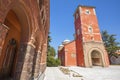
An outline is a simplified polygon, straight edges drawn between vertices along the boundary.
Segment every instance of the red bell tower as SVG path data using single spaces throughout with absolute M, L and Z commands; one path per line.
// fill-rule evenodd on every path
M 95 66 L 108 66 L 109 64 L 108 56 L 103 44 L 103 42 L 101 36 L 99 27 L 96 15 L 95 8 L 96 7 L 88 6 L 83 6 L 79 5 L 76 10 L 74 14 L 74 18 L 75 30 L 76 40 L 76 44 L 77 60 L 77 65 L 80 66 L 90 67 Z

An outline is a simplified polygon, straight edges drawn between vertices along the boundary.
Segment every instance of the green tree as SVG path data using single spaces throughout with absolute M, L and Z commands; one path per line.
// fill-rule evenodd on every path
M 55 49 L 51 46 L 50 46 L 48 50 L 48 56 L 52 56 L 55 57 L 56 55 Z
M 111 34 L 107 34 L 109 33 L 105 30 L 106 31 L 102 31 L 102 38 L 107 51 L 110 59 L 111 56 L 113 56 L 117 57 L 119 55 L 115 53 L 117 52 L 116 51 L 120 49 L 119 45 L 118 47 L 119 43 L 115 41 L 117 40 L 116 39 L 115 36 L 117 35 Z
M 58 59 L 56 59 L 52 56 L 48 56 L 47 59 L 47 66 L 51 67 L 55 67 L 60 65 L 60 60 Z
M 60 60 L 55 58 L 56 54 L 55 50 L 50 44 L 51 40 L 52 40 L 49 32 L 48 41 L 48 45 L 47 58 L 47 66 L 52 67 L 52 66 L 56 66 L 60 65 Z
M 61 64 L 60 59 L 57 58 L 56 61 L 56 65 L 54 66 L 59 66 Z
M 50 31 L 48 34 L 49 34 L 48 37 L 47 45 L 48 47 L 47 48 L 49 52 L 51 46 L 50 45 L 51 40 L 52 40 L 50 35 Z

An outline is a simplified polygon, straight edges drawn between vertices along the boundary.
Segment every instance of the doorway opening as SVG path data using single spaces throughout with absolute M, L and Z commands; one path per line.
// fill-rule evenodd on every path
M 14 11 L 10 10 L 8 13 L 4 22 L 4 26 L 5 25 L 9 28 L 5 38 L 3 47 L 2 52 L 0 56 L 0 64 L 1 62 L 0 67 L 0 76 L 1 74 L 0 78 L 4 79 L 3 80 L 7 77 L 8 78 L 6 79 L 11 78 L 14 76 L 15 72 L 17 57 L 20 43 L 21 31 L 20 23 L 18 18 Z
M 102 66 L 102 56 L 100 52 L 95 50 L 94 49 L 91 53 L 92 66 Z

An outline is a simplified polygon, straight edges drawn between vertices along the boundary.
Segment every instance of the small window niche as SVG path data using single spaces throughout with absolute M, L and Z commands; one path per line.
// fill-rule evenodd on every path
M 90 14 L 90 11 L 88 10 L 85 11 L 86 14 Z
M 88 28 L 88 32 L 91 33 L 93 32 L 92 26 L 89 26 Z

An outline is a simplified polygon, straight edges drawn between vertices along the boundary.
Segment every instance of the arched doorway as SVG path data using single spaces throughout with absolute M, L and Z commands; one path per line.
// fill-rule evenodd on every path
M 8 31 L 6 35 L 3 47 L 1 57 L 0 55 L 1 61 L 0 60 L 1 66 L 1 71 L 0 69 L 1 77 L 3 78 L 8 77 L 12 77 L 14 74 L 15 73 L 16 59 L 18 52 L 18 50 L 20 43 L 21 30 L 19 21 L 15 13 L 14 13 L 11 9 L 8 13 L 4 22 L 4 26 L 5 24 L 8 28 Z
M 10 78 L 13 78 L 14 77 L 16 73 L 16 68 L 18 67 L 16 67 L 18 63 L 18 58 L 21 58 L 22 56 L 22 60 L 24 60 L 23 51 L 21 54 L 20 50 L 21 48 L 19 47 L 22 47 L 21 44 L 25 44 L 23 43 L 28 42 L 29 38 L 29 34 L 30 32 L 28 23 L 27 18 L 27 17 L 24 12 L 20 6 L 16 6 L 18 7 L 14 7 L 13 9 L 9 10 L 4 21 L 4 24 L 8 29 L 6 36 L 4 40 L 4 42 L 2 50 L 0 57 L 0 79 L 4 80 L 5 79 L 7 78 L 7 80 Z M 21 66 L 23 65 L 19 66 L 19 67 L 23 67 Z M 23 48 L 26 49 L 26 47 Z M 19 52 L 19 56 L 18 54 Z
M 92 66 L 102 66 L 103 65 L 102 62 L 102 56 L 100 52 L 96 50 L 93 50 L 91 53 L 91 58 Z
M 7 32 L 4 34 L 0 34 L 0 76 L 0 80 L 4 80 L 1 76 L 7 78 L 6 80 L 9 80 L 8 78 L 10 77 L 10 80 L 31 80 L 31 79 L 36 78 L 38 77 L 40 72 L 45 72 L 42 70 L 44 70 L 43 68 L 46 63 L 41 63 L 40 59 L 42 58 L 41 55 L 42 51 L 41 46 L 47 39 L 48 32 L 49 28 L 49 0 L 47 1 L 42 1 L 44 2 L 40 4 L 35 1 L 17 0 L 1 0 L 0 3 L 3 5 L 0 5 L 0 33 L 2 33 Z M 45 14 L 42 14 L 42 11 L 45 10 Z M 43 54 L 45 54 L 46 53 L 44 49 Z M 44 21 L 44 15 L 46 16 Z M 3 37 L 1 36 L 5 35 L 5 37 Z M 38 7 L 41 6 L 41 9 Z M 42 73 L 41 73 L 42 75 L 44 74 Z M 6 65 L 7 63 L 7 67 Z M 40 66 L 40 70 L 39 68 Z M 46 23 L 43 23 L 44 22 Z M 37 56 L 34 56 L 35 55 Z M 34 65 L 36 66 L 33 66 Z M 12 79 L 11 78 L 12 76 Z

